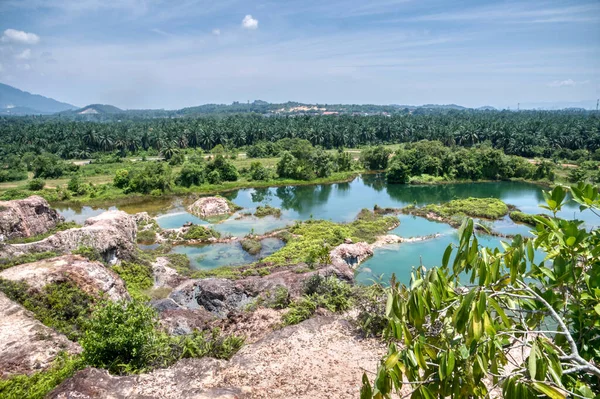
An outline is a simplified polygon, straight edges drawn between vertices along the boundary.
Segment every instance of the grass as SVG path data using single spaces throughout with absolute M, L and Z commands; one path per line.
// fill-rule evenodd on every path
M 514 222 L 528 225 L 534 227 L 539 223 L 535 220 L 535 216 L 539 216 L 548 218 L 548 216 L 543 214 L 533 215 L 529 214 L 519 211 L 514 211 L 510 212 L 509 216 Z
M 0 271 L 11 267 L 23 264 L 30 263 L 59 256 L 59 254 L 51 251 L 36 253 L 26 254 L 11 258 L 0 258 Z
M 156 240 L 156 233 L 155 231 L 151 229 L 146 229 L 148 230 L 144 230 L 138 231 L 136 239 L 137 243 L 146 244 L 153 244 Z
M 36 236 L 14 238 L 7 240 L 6 243 L 11 244 L 18 244 L 35 242 L 40 241 L 50 236 L 55 234 L 60 231 L 69 230 L 67 229 L 82 227 L 74 222 L 65 222 L 57 225 L 52 229 L 42 234 L 34 235 Z
M 409 182 L 410 184 L 423 185 L 432 185 L 439 184 L 445 181 L 445 180 L 443 176 L 434 176 L 426 174 L 421 174 L 423 175 L 415 176 L 411 176 Z
M 422 214 L 433 213 L 443 218 L 448 219 L 458 216 L 465 216 L 489 219 L 494 220 L 501 218 L 509 213 L 509 207 L 502 201 L 495 198 L 472 198 L 456 200 L 441 204 L 432 204 L 419 208 L 414 208 L 412 213 Z
M 94 298 L 69 281 L 52 283 L 45 286 L 40 290 L 31 289 L 25 281 L 13 281 L 0 278 L 0 290 L 10 299 L 20 304 L 32 312 L 39 321 L 65 335 L 72 340 L 76 340 L 81 337 L 87 319 L 91 312 L 91 308 L 95 301 Z
M 122 262 L 120 264 L 113 267 L 113 269 L 123 280 L 129 293 L 133 298 L 140 299 L 148 299 L 149 297 L 145 291 L 151 289 L 154 283 L 153 271 L 151 265 L 146 263 Z
M 208 228 L 204 226 L 200 225 L 192 225 L 184 235 L 183 238 L 187 240 L 208 240 L 211 238 L 220 238 L 220 233 L 212 228 Z
M 282 321 L 283 325 L 292 325 L 297 324 L 309 318 L 315 313 L 318 308 L 324 308 L 332 312 L 338 312 L 347 310 L 352 306 L 353 300 L 353 291 L 352 286 L 332 276 L 326 278 L 319 275 L 314 275 L 305 282 L 304 295 L 294 302 L 290 303 L 288 312 L 282 316 Z
M 46 370 L 35 373 L 31 375 L 17 375 L 0 381 L 0 397 L 7 399 L 20 399 L 24 398 L 33 399 L 42 399 L 64 380 L 70 377 L 77 371 L 85 367 L 84 363 L 79 356 L 70 356 L 62 351 L 56 358 L 50 367 Z
M 280 217 L 281 215 L 281 209 L 274 207 L 269 206 L 271 205 L 266 205 L 264 206 L 258 206 L 254 214 L 257 217 L 265 217 L 271 215 L 276 217 Z
M 286 246 L 264 259 L 264 263 L 271 262 L 276 265 L 291 264 L 305 262 L 312 264 L 316 262 L 327 263 L 325 259 L 332 248 L 344 242 L 344 239 L 349 238 L 356 242 L 359 241 L 374 242 L 378 236 L 385 234 L 392 228 L 398 226 L 398 218 L 391 216 L 382 216 L 365 209 L 359 213 L 355 221 L 346 224 L 323 220 L 309 220 L 292 226 L 289 231 L 293 236 L 288 239 Z
M 254 255 L 258 254 L 261 250 L 262 249 L 262 245 L 260 241 L 255 239 L 250 238 L 246 238 L 246 239 L 241 240 L 241 245 L 243 250 L 252 255 Z

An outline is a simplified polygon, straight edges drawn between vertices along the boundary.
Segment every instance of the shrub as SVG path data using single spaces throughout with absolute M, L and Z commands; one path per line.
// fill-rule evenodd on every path
M 113 183 L 115 187 L 123 189 L 124 188 L 129 184 L 129 171 L 126 169 L 120 169 L 119 171 L 118 169 L 113 180 Z
M 82 356 L 86 363 L 92 366 L 107 369 L 110 373 L 122 374 L 126 372 L 135 372 L 142 371 L 152 365 L 153 355 L 161 351 L 156 347 L 161 345 L 160 338 L 157 332 L 157 317 L 154 310 L 135 300 L 130 302 L 107 302 L 102 306 L 98 306 L 92 314 L 85 333 L 80 343 L 83 348 Z
M 40 290 L 31 289 L 24 281 L 11 281 L 0 278 L 0 291 L 4 292 L 8 298 L 19 303 L 34 314 L 35 318 L 39 320 L 44 324 L 55 329 L 72 340 L 79 338 L 83 330 L 86 320 L 89 315 L 94 299 L 75 285 L 69 281 L 65 281 L 48 284 Z
M 260 181 L 267 180 L 270 178 L 270 174 L 268 169 L 263 166 L 260 162 L 256 161 L 251 163 L 250 169 L 249 174 L 250 172 L 250 178 L 253 180 Z
M 70 253 L 82 256 L 92 261 L 104 261 L 104 259 L 102 255 L 96 248 L 87 246 L 81 246 L 76 249 Z
M 254 214 L 255 216 L 259 217 L 263 217 L 271 215 L 276 217 L 280 217 L 281 215 L 281 209 L 273 207 L 272 208 L 269 204 L 264 206 L 258 206 Z
M 196 330 L 190 335 L 185 336 L 178 345 L 181 349 L 181 357 L 186 358 L 212 357 L 218 359 L 229 359 L 243 346 L 244 338 L 233 335 L 223 336 L 220 329 L 215 328 L 210 331 L 200 331 Z
M 188 228 L 186 233 L 184 234 L 183 238 L 187 240 L 207 240 L 211 238 L 220 238 L 220 233 L 212 228 L 208 228 L 201 225 L 193 225 Z
M 147 163 L 142 169 L 133 171 L 126 189 L 127 192 L 135 192 L 147 194 L 154 190 L 158 190 L 162 193 L 171 189 L 172 177 L 171 170 L 167 163 L 159 162 Z
M 127 290 L 133 298 L 144 299 L 143 291 L 150 289 L 154 283 L 154 279 L 152 267 L 148 264 L 129 262 L 121 262 L 120 264 L 113 267 L 113 270 L 122 278 L 126 285 Z
M 260 241 L 255 239 L 244 239 L 241 241 L 241 245 L 244 251 L 248 252 L 249 254 L 254 255 L 258 254 L 261 250 L 262 249 L 262 245 Z
M 208 174 L 207 179 L 210 184 L 221 184 L 222 182 L 221 176 L 218 170 L 213 170 Z
M 389 156 L 391 155 L 392 151 L 382 146 L 374 147 L 367 148 L 361 151 L 361 160 L 366 168 L 370 170 L 383 170 L 387 168 L 389 160 Z
M 46 183 L 43 179 L 39 178 L 34 178 L 27 183 L 27 186 L 28 190 L 33 191 L 38 191 L 43 189 Z
M 403 162 L 397 161 L 392 164 L 387 172 L 386 177 L 388 183 L 396 183 L 405 184 L 409 182 L 410 176 L 409 168 Z
M 198 186 L 203 184 L 205 181 L 205 172 L 204 167 L 200 164 L 190 162 L 186 162 L 183 166 L 176 180 L 176 184 L 187 187 L 194 185 Z

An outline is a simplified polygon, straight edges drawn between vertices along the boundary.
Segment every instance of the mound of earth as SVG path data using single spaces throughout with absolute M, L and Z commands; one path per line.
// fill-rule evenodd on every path
M 43 234 L 56 227 L 56 225 L 64 221 L 64 218 L 55 210 L 51 208 L 46 200 L 39 196 L 32 196 L 22 200 L 0 201 L 0 242 L 9 239 L 36 236 L 34 235 Z
M 85 292 L 95 296 L 105 295 L 109 299 L 115 301 L 129 299 L 129 295 L 121 278 L 115 273 L 99 262 L 93 262 L 76 254 L 63 256 L 15 266 L 0 272 L 0 278 L 15 281 L 23 280 L 33 289 L 40 289 L 49 284 L 66 281 L 71 282 Z
M 135 218 L 122 211 L 113 210 L 105 212 L 95 217 L 87 219 L 83 227 L 61 231 L 40 241 L 22 244 L 10 244 L 0 247 L 0 257 L 10 257 L 33 253 L 49 251 L 60 252 L 70 252 L 82 246 L 91 247 L 98 251 L 106 261 L 114 263 L 119 259 L 130 259 L 135 251 L 137 230 Z
M 230 207 L 230 203 L 224 198 L 220 197 L 202 197 L 193 203 L 188 209 L 191 213 L 199 217 L 203 218 L 207 218 L 229 214 L 235 211 Z
M 47 398 L 53 399 L 84 398 L 199 398 L 236 398 L 259 399 L 297 398 L 301 399 L 329 397 L 342 399 L 359 397 L 362 373 L 366 370 L 374 373 L 379 360 L 387 348 L 375 339 L 360 339 L 347 321 L 335 316 L 318 316 L 295 326 L 291 326 L 272 332 L 259 341 L 244 347 L 229 361 L 210 359 L 185 359 L 168 368 L 136 376 L 110 376 L 106 371 L 90 368 L 80 371 L 57 387 Z
M 66 351 L 70 353 L 78 353 L 82 350 L 78 345 L 70 341 L 63 335 L 57 333 L 34 318 L 33 314 L 18 304 L 12 301 L 0 291 L 0 378 L 6 378 L 12 375 L 21 374 L 30 374 L 47 368 L 61 351 Z

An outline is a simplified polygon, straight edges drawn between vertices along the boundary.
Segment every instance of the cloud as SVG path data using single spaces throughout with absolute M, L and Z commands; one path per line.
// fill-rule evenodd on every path
M 567 79 L 561 81 L 559 80 L 553 81 L 547 84 L 550 87 L 571 87 L 579 85 L 584 85 L 589 83 L 589 80 L 583 81 L 575 81 L 572 79 Z
M 213 29 L 212 32 L 213 35 L 218 36 L 222 33 L 221 32 L 220 29 Z
M 258 28 L 258 20 L 253 18 L 252 15 L 247 14 L 242 21 L 242 27 L 245 29 L 254 30 Z
M 27 60 L 31 58 L 31 50 L 28 48 L 15 55 L 15 58 L 21 60 Z
M 23 44 L 27 44 L 31 45 L 33 44 L 37 44 L 40 40 L 39 36 L 33 33 L 30 33 L 13 29 L 6 29 L 1 39 L 4 42 L 11 42 Z

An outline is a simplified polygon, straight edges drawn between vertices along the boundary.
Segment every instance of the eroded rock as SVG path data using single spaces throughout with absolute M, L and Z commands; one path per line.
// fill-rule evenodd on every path
M 94 262 L 77 255 L 66 255 L 63 256 L 15 266 L 0 272 L 0 278 L 14 281 L 23 280 L 33 289 L 40 289 L 49 284 L 66 281 L 71 282 L 85 292 L 98 297 L 104 295 L 109 299 L 115 301 L 129 299 L 129 295 L 121 278 L 114 272 L 99 262 Z
M 362 374 L 366 371 L 375 372 L 380 359 L 386 350 L 386 344 L 376 339 L 365 339 L 358 337 L 350 324 L 337 316 L 318 316 L 297 325 L 270 332 L 265 338 L 244 347 L 228 362 L 211 359 L 183 359 L 170 368 L 136 376 L 115 377 L 97 369 L 87 369 L 79 372 L 56 388 L 48 397 L 52 399 L 83 398 L 159 398 L 163 399 L 180 398 L 238 398 L 259 399 L 299 398 L 303 399 L 328 397 L 344 399 L 356 398 L 360 390 Z
M 56 210 L 52 209 L 46 200 L 39 196 L 32 196 L 25 199 L 8 201 L 0 201 L 0 242 L 14 238 L 29 237 L 45 233 L 54 228 L 60 223 L 65 220 Z
M 219 197 L 202 197 L 193 203 L 188 209 L 191 213 L 199 217 L 204 218 L 212 217 L 216 216 L 225 215 L 233 212 L 234 210 L 230 208 L 229 202 L 225 198 Z
M 46 369 L 61 351 L 72 353 L 78 353 L 82 350 L 77 344 L 70 341 L 63 335 L 57 333 L 34 318 L 33 314 L 18 304 L 12 301 L 0 291 L 0 378 L 5 378 L 17 374 L 27 374 Z
M 357 243 L 343 243 L 333 249 L 330 254 L 331 263 L 337 267 L 342 267 L 345 265 L 352 268 L 356 268 L 361 263 L 373 255 L 373 249 L 367 242 L 359 242 Z
M 23 254 L 48 251 L 63 252 L 69 252 L 83 246 L 93 247 L 103 256 L 106 261 L 113 263 L 120 259 L 129 259 L 133 256 L 136 246 L 135 242 L 137 230 L 135 218 L 122 211 L 112 210 L 91 218 L 87 219 L 83 227 L 61 231 L 41 241 L 22 244 L 7 244 L 0 248 L 0 257 L 18 256 Z

